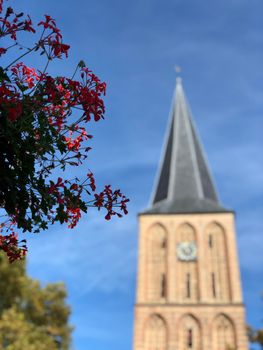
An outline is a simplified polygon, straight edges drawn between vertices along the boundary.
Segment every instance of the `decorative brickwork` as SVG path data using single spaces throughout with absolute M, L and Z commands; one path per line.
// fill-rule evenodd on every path
M 166 299 L 167 272 L 167 261 L 166 263 L 167 255 L 167 235 L 164 227 L 158 224 L 154 224 L 149 230 L 147 237 L 147 253 L 146 251 L 147 260 L 146 264 L 147 274 L 147 286 L 146 290 L 147 294 L 147 300 L 153 302 L 158 302 Z
M 202 214 L 170 214 L 140 215 L 139 220 L 140 227 L 138 273 L 137 284 L 137 302 L 135 308 L 134 341 L 134 350 L 227 350 L 231 349 L 240 350 L 247 350 L 244 310 L 242 300 L 234 226 L 234 215 L 230 213 L 206 213 Z M 196 241 L 196 259 L 188 261 L 178 260 L 177 246 L 181 241 Z M 191 275 L 190 290 L 190 297 L 186 297 L 187 287 L 186 275 Z M 165 298 L 162 291 L 163 287 L 162 275 L 166 275 Z M 213 284 L 210 273 L 214 271 L 215 297 L 213 293 Z
M 207 226 L 206 230 L 207 244 L 207 261 L 208 265 L 207 282 L 207 287 L 209 298 L 210 300 L 214 300 L 214 302 L 230 302 L 230 286 L 228 262 L 229 258 L 227 252 L 227 243 L 225 234 L 224 230 L 222 226 L 216 223 L 212 223 Z
M 174 256 L 174 260 L 176 273 L 174 282 L 176 290 L 176 300 L 181 301 L 188 302 L 196 302 L 199 298 L 199 285 L 197 265 L 197 261 L 195 260 L 186 262 L 178 259 L 175 252 Z M 192 225 L 188 223 L 184 223 L 176 229 L 176 232 L 174 232 L 176 247 L 181 243 L 190 242 L 196 242 L 196 233 Z
M 236 349 L 236 342 L 235 327 L 233 323 L 227 316 L 223 315 L 219 315 L 215 318 L 213 326 L 213 350 L 217 350 L 226 349 L 231 350 Z
M 201 343 L 202 339 L 201 334 L 201 328 L 198 320 L 191 315 L 184 315 L 180 321 L 179 328 L 178 337 L 179 335 L 178 344 L 178 350 L 192 349 L 193 350 L 200 350 L 201 348 Z
M 149 317 L 149 318 L 146 323 L 146 324 L 144 332 L 144 337 L 145 349 L 150 350 L 166 350 L 167 348 L 167 332 L 166 325 L 164 321 L 159 315 L 154 314 Z

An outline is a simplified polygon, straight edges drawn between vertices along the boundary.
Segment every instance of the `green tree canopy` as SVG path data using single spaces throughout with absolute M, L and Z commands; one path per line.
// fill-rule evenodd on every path
M 71 335 L 72 328 L 68 324 L 70 309 L 65 300 L 67 295 L 65 287 L 63 283 L 53 283 L 42 287 L 38 281 L 26 276 L 25 263 L 21 261 L 11 264 L 8 261 L 5 255 L 1 252 L 0 257 L 0 349 L 11 350 L 68 350 L 70 345 Z

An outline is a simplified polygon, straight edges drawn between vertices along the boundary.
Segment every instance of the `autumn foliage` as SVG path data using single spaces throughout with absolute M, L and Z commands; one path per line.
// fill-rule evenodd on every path
M 39 232 L 55 222 L 66 223 L 69 228 L 75 227 L 84 211 L 85 214 L 90 206 L 105 210 L 105 219 L 109 220 L 113 215 L 121 216 L 127 213 L 126 205 L 129 200 L 118 190 L 113 190 L 108 184 L 102 191 L 96 192 L 95 178 L 91 171 L 83 169 L 84 179 L 60 177 L 55 178 L 54 170 L 59 171 L 63 174 L 70 174 L 69 168 L 82 166 L 90 149 L 89 141 L 92 137 L 86 127 L 92 121 L 97 122 L 104 118 L 105 110 L 103 98 L 106 92 L 106 86 L 81 60 L 71 78 L 61 76 L 53 77 L 47 73 L 51 60 L 67 58 L 70 46 L 63 42 L 61 33 L 54 19 L 47 15 L 35 27 L 30 17 L 20 13 L 15 13 L 11 7 L 3 8 L 3 1 L 0 0 L 0 10 L 2 14 L 0 18 L 0 36 L 4 45 L 0 50 L 0 55 L 7 55 L 17 49 L 17 56 L 6 67 L 0 67 L 0 205 L 2 217 L 0 241 L 0 249 L 4 250 L 11 261 L 21 258 L 28 251 L 24 240 L 20 242 L 15 229 L 20 229 L 25 232 Z M 41 71 L 28 66 L 22 60 L 33 54 L 44 56 L 46 60 L 45 68 Z M 36 36 L 35 43 L 28 49 L 18 41 L 20 32 Z

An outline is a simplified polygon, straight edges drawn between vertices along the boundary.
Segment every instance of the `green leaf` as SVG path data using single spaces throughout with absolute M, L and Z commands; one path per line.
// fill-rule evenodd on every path
M 7 74 L 3 68 L 4 67 L 0 67 L 0 81 L 4 81 L 11 82 L 11 81 Z

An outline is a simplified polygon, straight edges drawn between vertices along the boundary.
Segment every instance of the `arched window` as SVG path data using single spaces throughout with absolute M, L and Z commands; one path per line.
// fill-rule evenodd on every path
M 152 315 L 148 320 L 146 324 L 144 338 L 144 350 L 166 350 L 167 348 L 167 332 L 166 325 L 163 319 L 158 315 Z
M 161 225 L 157 224 L 152 227 L 148 233 L 147 240 L 148 245 L 147 246 L 147 284 L 146 288 L 147 292 L 147 297 L 149 301 L 157 302 L 161 300 L 166 299 L 167 295 L 167 266 L 166 262 L 167 256 L 167 234 L 164 228 Z
M 208 270 L 206 275 L 207 277 L 207 286 L 208 296 L 210 300 L 226 301 L 230 301 L 230 287 L 227 248 L 225 233 L 222 227 L 215 223 L 211 223 L 206 229 L 207 258 L 208 260 L 206 265 Z
M 196 302 L 199 298 L 199 282 L 197 266 L 197 259 L 190 259 L 185 261 L 178 256 L 178 248 L 181 245 L 193 244 L 197 247 L 197 242 L 196 233 L 193 227 L 189 224 L 186 223 L 180 226 L 179 226 L 175 233 L 176 241 L 177 256 L 176 261 L 176 296 L 177 300 L 188 302 Z
M 215 350 L 224 350 L 235 349 L 236 347 L 235 331 L 233 323 L 231 322 L 229 318 L 224 315 L 218 315 L 214 321 L 213 327 L 213 331 L 212 340 L 213 345 L 212 349 Z
M 178 350 L 201 350 L 201 331 L 199 323 L 192 315 L 185 315 L 182 319 L 179 326 L 179 339 Z

